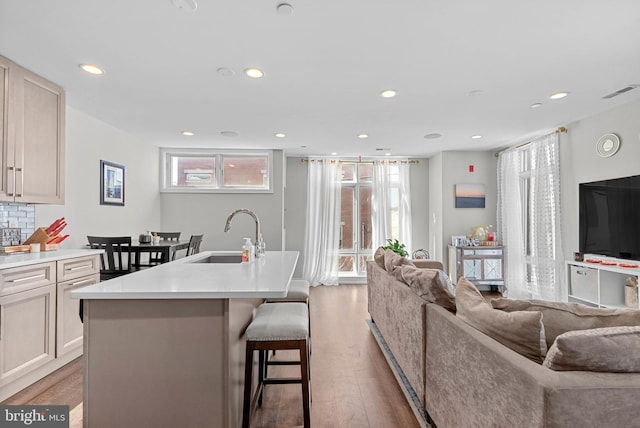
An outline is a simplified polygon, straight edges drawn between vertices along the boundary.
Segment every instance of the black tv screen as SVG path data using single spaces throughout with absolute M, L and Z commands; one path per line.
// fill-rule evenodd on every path
M 640 175 L 613 179 L 587 183 L 580 183 L 579 188 L 579 248 L 581 252 L 607 256 L 624 259 L 640 260 Z

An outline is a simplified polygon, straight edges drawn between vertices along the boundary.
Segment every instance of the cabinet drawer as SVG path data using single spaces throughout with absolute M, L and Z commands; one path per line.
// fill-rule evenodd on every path
M 598 273 L 597 269 L 575 266 L 571 266 L 570 279 L 570 287 L 569 294 L 578 298 L 593 302 L 599 302 L 598 287 Z
M 7 295 L 55 283 L 56 281 L 56 262 L 49 262 L 0 270 L 0 296 Z
M 100 269 L 100 264 L 99 255 L 91 255 L 93 256 L 88 256 L 58 261 L 57 274 L 57 281 L 61 282 L 70 280 L 99 273 Z

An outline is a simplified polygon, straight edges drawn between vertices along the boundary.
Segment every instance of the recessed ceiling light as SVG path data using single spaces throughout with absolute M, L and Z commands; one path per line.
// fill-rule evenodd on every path
M 293 7 L 291 4 L 287 3 L 282 3 L 277 6 L 277 13 L 280 15 L 284 15 L 289 16 L 293 14 Z
M 238 133 L 234 131 L 224 131 L 220 132 L 220 134 L 226 137 L 237 137 L 238 135 Z
M 482 135 L 474 135 L 470 137 L 473 139 L 481 139 L 482 137 Z
M 261 78 L 264 76 L 264 72 L 258 68 L 253 67 L 255 68 L 248 68 L 244 70 L 244 72 L 248 77 L 255 78 Z
M 438 133 L 431 133 L 424 135 L 425 140 L 426 139 L 436 139 L 442 137 L 442 134 Z
M 384 154 L 387 156 L 391 156 L 391 154 L 392 153 L 388 152 Z
M 567 92 L 559 92 L 551 95 L 549 98 L 553 100 L 561 99 L 569 95 L 569 93 Z
M 171 0 L 171 3 L 177 8 L 186 10 L 192 12 L 196 10 L 197 8 L 197 4 L 195 0 Z
M 369 135 L 365 133 L 361 133 L 356 136 L 360 139 L 365 139 L 369 137 Z
M 84 70 L 86 72 L 95 75 L 100 75 L 104 74 L 104 70 L 97 66 L 92 64 L 80 64 L 80 68 Z
M 331 155 L 335 156 L 336 154 L 337 156 L 337 152 L 332 152 Z
M 542 103 L 535 103 L 530 105 L 530 108 L 534 109 L 538 108 L 542 106 Z
M 286 134 L 279 132 L 280 133 L 275 133 L 274 136 L 278 138 L 285 138 L 286 136 Z
M 189 131 L 185 131 L 187 130 L 183 131 L 182 130 L 182 135 L 187 136 L 193 136 L 194 134 L 193 132 Z
M 387 90 L 383 90 L 380 95 L 384 98 L 392 98 L 396 96 L 397 92 L 395 90 L 389 89 L 385 89 Z

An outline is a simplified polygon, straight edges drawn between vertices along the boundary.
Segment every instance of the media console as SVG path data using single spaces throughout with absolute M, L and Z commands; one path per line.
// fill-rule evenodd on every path
M 570 302 L 580 303 L 597 307 L 620 308 L 629 308 L 625 304 L 625 286 L 628 278 L 633 277 L 637 280 L 640 275 L 640 262 L 589 255 L 585 255 L 585 262 L 566 261 L 568 286 L 568 297 Z M 635 265 L 637 267 L 622 267 Z M 639 308 L 636 303 L 635 309 Z

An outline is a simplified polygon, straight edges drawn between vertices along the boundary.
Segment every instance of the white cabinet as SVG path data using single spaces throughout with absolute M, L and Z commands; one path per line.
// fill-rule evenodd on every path
M 0 175 L 0 201 L 28 203 L 45 203 L 60 204 L 64 203 L 64 180 L 65 94 L 62 88 L 25 69 L 5 58 L 0 56 L 0 95 L 2 99 L 2 117 L 1 122 L 0 155 L 2 171 Z
M 625 285 L 630 277 L 638 278 L 640 274 L 640 270 L 636 268 L 626 268 L 615 265 L 605 265 L 594 263 L 567 261 L 568 297 L 570 301 L 597 307 L 626 308 L 625 301 Z M 619 261 L 617 262 L 623 263 L 626 261 Z
M 100 282 L 99 271 L 99 256 L 90 256 L 81 258 L 58 261 L 57 272 L 58 279 L 57 290 L 57 318 L 56 341 L 56 356 L 59 357 L 82 347 L 83 339 L 83 325 L 79 317 L 79 300 L 70 298 L 70 292 L 75 289 Z
M 55 295 L 56 291 L 55 280 L 55 263 L 53 263 L 53 275 L 46 279 L 46 273 L 51 271 L 50 263 L 43 267 L 30 266 L 22 272 L 20 267 L 1 272 L 3 286 L 0 292 L 0 386 L 5 385 L 43 366 L 55 358 L 55 334 L 56 320 Z M 48 281 L 46 285 L 41 284 Z
M 460 277 L 464 277 L 479 287 L 483 286 L 492 288 L 500 288 L 504 286 L 504 246 L 449 246 L 449 274 L 452 281 L 456 282 Z
M 90 255 L 0 269 L 0 401 L 2 401 L 81 355 L 83 342 L 83 325 L 79 318 L 79 300 L 70 298 L 71 290 L 99 282 L 99 255 Z

